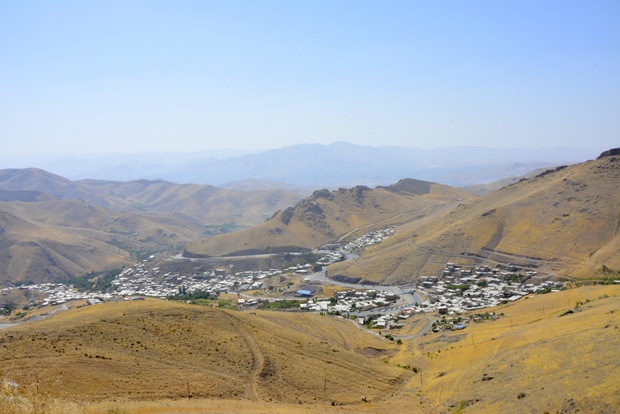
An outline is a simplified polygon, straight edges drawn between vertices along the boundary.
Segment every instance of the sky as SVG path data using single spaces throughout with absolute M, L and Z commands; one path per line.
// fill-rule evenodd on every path
M 525 148 L 563 146 L 606 149 L 620 145 L 620 2 L 616 0 L 424 1 L 304 0 L 262 1 L 124 0 L 120 1 L 0 0 L 0 156 L 9 157 L 67 153 L 200 151 L 229 148 L 249 150 L 274 148 L 303 143 L 328 143 L 343 141 L 369 146 L 394 145 L 428 148 L 462 145 Z

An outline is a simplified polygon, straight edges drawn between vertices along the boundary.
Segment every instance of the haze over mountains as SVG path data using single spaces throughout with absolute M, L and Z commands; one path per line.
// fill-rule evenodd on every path
M 413 178 L 455 186 L 461 186 L 486 183 L 511 176 L 519 176 L 537 168 L 579 162 L 596 157 L 603 149 L 590 149 L 563 147 L 556 147 L 529 149 L 505 149 L 464 146 L 430 149 L 394 146 L 369 147 L 343 142 L 328 145 L 316 144 L 303 144 L 252 153 L 216 151 L 211 152 L 159 154 L 155 153 L 133 154 L 97 154 L 75 157 L 65 156 L 36 157 L 20 159 L 0 159 L 0 168 L 25 168 L 35 166 L 70 179 L 96 179 L 111 180 L 162 179 L 179 183 L 207 184 L 221 186 L 250 179 L 256 179 L 317 188 L 387 185 L 392 184 L 403 178 Z

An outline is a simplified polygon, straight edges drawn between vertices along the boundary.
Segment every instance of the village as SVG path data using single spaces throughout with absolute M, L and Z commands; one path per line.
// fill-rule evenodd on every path
M 52 283 L 28 285 L 0 290 L 0 295 L 6 295 L 13 289 L 23 289 L 29 299 L 28 306 L 41 306 L 61 304 L 74 300 L 86 299 L 90 304 L 125 298 L 145 297 L 170 298 L 181 293 L 205 292 L 214 298 L 221 294 L 236 294 L 235 305 L 241 309 L 250 309 L 272 302 L 287 301 L 294 303 L 293 310 L 354 317 L 362 324 L 368 324 L 372 319 L 372 326 L 380 328 L 400 328 L 403 320 L 417 313 L 460 314 L 467 311 L 485 308 L 516 300 L 528 294 L 558 289 L 563 285 L 559 282 L 547 281 L 536 284 L 530 280 L 538 273 L 530 270 L 525 271 L 514 265 L 496 266 L 492 268 L 482 265 L 470 268 L 447 262 L 440 275 L 420 276 L 415 284 L 408 288 L 404 286 L 393 287 L 343 284 L 346 288 L 336 290 L 332 297 L 317 297 L 314 290 L 303 289 L 307 282 L 330 283 L 324 276 L 324 270 L 329 264 L 354 258 L 367 246 L 381 243 L 386 238 L 394 234 L 394 228 L 390 226 L 383 229 L 371 232 L 345 244 L 333 243 L 324 246 L 313 252 L 319 258 L 316 262 L 300 264 L 281 269 L 255 270 L 234 272 L 234 266 L 216 267 L 207 271 L 192 274 L 162 272 L 154 255 L 131 267 L 126 268 L 115 276 L 106 292 L 83 292 L 70 285 Z M 312 278 L 322 276 L 321 280 Z

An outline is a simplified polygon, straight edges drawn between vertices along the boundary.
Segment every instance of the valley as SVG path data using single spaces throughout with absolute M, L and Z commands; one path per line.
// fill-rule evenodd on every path
M 2 412 L 151 412 L 157 406 L 170 412 L 217 410 L 224 404 L 240 412 L 397 412 L 418 413 L 479 412 L 612 412 L 620 403 L 615 379 L 620 368 L 617 352 L 620 281 L 617 244 L 620 221 L 619 159 L 613 150 L 592 161 L 535 173 L 481 196 L 449 186 L 406 178 L 388 186 L 315 191 L 309 196 L 270 214 L 264 221 L 229 233 L 210 233 L 231 217 L 217 214 L 226 207 L 200 208 L 197 203 L 227 204 L 204 197 L 213 189 L 180 187 L 167 182 L 72 182 L 35 172 L 63 185 L 51 195 L 30 182 L 33 172 L 5 174 L 1 189 L 3 277 L 0 287 L 0 332 L 0 377 L 5 385 L 0 400 Z M 87 189 L 91 201 L 64 199 L 73 187 Z M 239 192 L 234 197 L 248 197 L 247 205 L 255 205 L 257 194 Z M 287 204 L 285 196 L 270 194 Z M 40 255 L 25 254 L 36 247 Z

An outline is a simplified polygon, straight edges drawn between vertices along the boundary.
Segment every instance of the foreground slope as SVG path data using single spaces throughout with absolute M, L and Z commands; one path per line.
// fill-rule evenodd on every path
M 442 185 L 418 180 L 405 179 L 391 186 L 372 189 L 362 186 L 334 191 L 322 190 L 316 191 L 293 207 L 288 208 L 275 214 L 271 219 L 259 225 L 233 233 L 221 235 L 189 244 L 184 251 L 187 256 L 216 256 L 289 251 L 317 248 L 326 243 L 334 241 L 358 229 L 362 229 L 390 224 L 400 224 L 411 219 L 412 214 L 424 210 L 426 214 L 445 207 L 449 202 L 474 196 L 465 191 Z
M 138 400 L 186 397 L 188 381 L 194 398 L 224 398 L 287 402 L 359 402 L 362 396 L 375 400 L 385 399 L 410 376 L 410 372 L 382 363 L 376 356 L 386 357 L 394 353 L 398 346 L 384 339 L 363 333 L 350 322 L 325 316 L 276 312 L 242 313 L 155 300 L 110 303 L 66 311 L 45 320 L 0 330 L 0 377 L 19 382 L 23 387 L 33 384 L 37 372 L 42 393 L 53 391 L 70 399 L 83 400 Z
M 537 295 L 495 308 L 485 309 L 500 317 L 496 320 L 482 319 L 480 323 L 470 323 L 465 330 L 432 333 L 407 342 L 407 347 L 392 361 L 417 366 L 422 373 L 411 380 L 404 388 L 417 394 L 419 399 L 444 411 L 464 407 L 463 413 L 530 413 L 615 413 L 620 405 L 620 384 L 617 380 L 620 372 L 620 286 L 606 285 L 585 287 L 544 295 Z
M 516 263 L 534 268 L 541 272 L 579 277 L 589 276 L 603 264 L 613 268 L 620 268 L 620 245 L 618 234 L 620 223 L 620 156 L 611 153 L 594 160 L 566 167 L 553 169 L 481 197 L 466 201 L 450 211 L 401 226 L 395 235 L 367 252 L 357 261 L 336 264 L 329 268 L 329 273 L 382 281 L 406 281 L 420 274 L 435 274 L 445 262 L 454 261 L 465 264 L 486 260 L 502 263 Z

